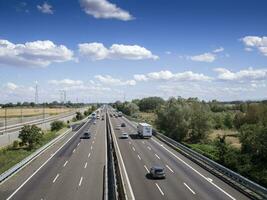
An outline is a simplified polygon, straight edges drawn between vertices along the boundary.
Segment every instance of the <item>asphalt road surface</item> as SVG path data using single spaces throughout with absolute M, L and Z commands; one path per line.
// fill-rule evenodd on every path
M 189 199 L 214 200 L 249 199 L 244 195 L 191 161 L 166 145 L 154 137 L 147 139 L 139 139 L 137 136 L 137 128 L 127 122 L 130 122 L 123 117 L 110 117 L 113 126 L 126 169 L 135 199 L 155 199 L 182 200 Z M 164 167 L 166 174 L 166 179 L 160 180 L 152 180 L 148 175 L 148 171 L 152 165 L 156 165 Z M 121 132 L 126 132 L 130 135 L 128 139 L 120 139 Z M 121 127 L 120 128 L 122 122 L 126 123 L 126 127 Z
M 88 123 L 82 128 L 61 148 L 54 154 L 51 154 L 52 159 L 45 163 L 41 169 L 25 182 L 19 186 L 16 190 L 11 193 L 7 199 L 26 200 L 47 200 L 45 199 L 54 200 L 62 199 L 66 200 L 83 199 L 102 199 L 103 191 L 103 182 L 105 159 L 105 136 L 106 132 L 105 125 L 105 120 L 96 120 L 97 124 Z M 91 139 L 81 139 L 81 138 L 86 130 L 91 131 Z

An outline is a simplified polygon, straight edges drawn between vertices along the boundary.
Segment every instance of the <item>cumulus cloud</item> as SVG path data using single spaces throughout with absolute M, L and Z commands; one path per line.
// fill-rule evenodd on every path
M 249 48 L 250 51 L 254 48 L 258 49 L 264 56 L 267 56 L 267 37 L 265 36 L 261 37 L 255 36 L 246 36 L 242 38 L 241 39 L 241 40 L 246 47 L 245 50 L 248 50 Z
M 94 78 L 102 84 L 116 86 L 132 86 L 136 85 L 136 81 L 134 80 L 125 80 L 125 81 L 111 77 L 110 75 L 96 75 Z
M 113 4 L 106 0 L 80 0 L 81 7 L 82 7 L 86 14 L 91 15 L 96 18 L 111 19 L 111 18 L 120 20 L 124 21 L 128 21 L 134 19 L 132 15 L 128 12 L 116 6 L 118 5 Z
M 153 72 L 146 74 L 138 74 L 134 75 L 134 79 L 137 81 L 145 81 L 152 80 L 169 81 L 207 81 L 212 80 L 212 78 L 203 74 L 194 73 L 191 71 L 187 71 L 179 73 L 172 73 L 171 71 L 165 70 L 166 71 Z
M 54 62 L 63 62 L 68 61 L 73 59 L 73 52 L 63 45 L 57 45 L 52 42 L 48 40 L 40 41 L 41 40 L 31 42 L 27 42 L 24 44 L 15 44 L 7 40 L 0 40 L 0 65 L 15 66 L 24 67 L 22 66 L 40 67 L 44 67 L 49 65 Z
M 53 14 L 54 11 L 52 9 L 52 5 L 51 5 L 46 2 L 45 2 L 41 5 L 37 5 L 37 9 L 41 12 L 45 14 Z
M 14 83 L 10 82 L 9 82 L 5 85 L 6 89 L 11 90 L 12 90 L 12 91 L 17 89 L 18 87 L 19 86 Z
M 222 47 L 218 47 L 220 48 L 215 49 L 211 52 L 209 52 L 197 55 L 190 56 L 186 56 L 187 59 L 198 62 L 205 62 L 210 63 L 214 62 L 217 58 L 217 54 L 218 54 L 224 51 L 224 48 Z
M 236 71 L 238 72 L 233 72 L 225 68 L 215 68 L 214 71 L 218 73 L 218 74 L 217 78 L 221 80 L 230 81 L 247 81 L 258 80 L 262 80 L 267 79 L 267 69 L 257 69 L 249 68 L 244 70 Z
M 63 80 L 49 80 L 48 82 L 49 84 L 58 85 L 69 86 L 73 86 L 82 85 L 83 83 L 83 81 L 79 80 L 65 79 L 61 79 Z
M 223 52 L 225 50 L 223 49 L 225 48 L 222 47 L 218 48 L 212 51 L 215 53 Z
M 207 62 L 209 63 L 213 62 L 216 58 L 216 55 L 212 53 L 206 53 L 202 54 L 193 56 L 189 56 L 189 59 L 193 61 L 203 62 Z
M 152 52 L 143 47 L 137 45 L 133 45 L 113 44 L 110 48 L 106 48 L 102 43 L 98 43 L 94 42 L 95 43 L 83 43 L 78 45 L 79 47 L 79 51 L 81 55 L 91 58 L 93 60 L 114 59 L 127 59 L 132 60 L 153 59 L 158 59 L 159 57 L 155 55 L 152 54 Z

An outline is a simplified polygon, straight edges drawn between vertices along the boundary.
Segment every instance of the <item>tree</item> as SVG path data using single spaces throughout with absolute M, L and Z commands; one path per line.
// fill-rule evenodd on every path
M 82 116 L 81 112 L 76 112 L 76 119 L 78 120 L 82 120 L 83 118 L 83 114 Z
M 250 155 L 253 160 L 257 160 L 258 162 L 263 163 L 267 162 L 267 127 L 264 126 L 260 124 L 244 124 L 240 129 L 240 133 L 239 138 L 242 145 L 241 149 L 242 153 L 246 153 Z
M 226 136 L 225 135 L 221 136 L 218 135 L 214 142 L 214 144 L 217 150 L 217 154 L 218 160 L 221 164 L 224 164 L 225 162 L 225 157 L 227 150 L 227 145 L 225 140 Z
M 194 103 L 196 104 L 192 105 L 191 118 L 190 125 L 191 131 L 189 135 L 189 139 L 190 141 L 195 143 L 200 141 L 201 140 L 206 138 L 207 134 L 210 129 L 210 123 L 209 114 L 207 109 L 204 105 L 199 103 Z
M 232 116 L 228 113 L 227 113 L 224 118 L 224 123 L 225 127 L 229 128 L 227 129 L 232 129 L 233 127 L 233 120 Z
M 146 112 L 151 111 L 157 110 L 156 109 L 156 108 L 164 104 L 165 101 L 162 98 L 158 97 L 149 97 L 141 99 L 139 103 L 138 104 L 138 105 L 140 109 L 140 111 Z
M 25 125 L 20 132 L 19 137 L 24 145 L 28 145 L 28 149 L 30 150 L 34 148 L 37 143 L 38 145 L 43 136 L 43 132 L 42 132 L 41 128 L 40 128 L 35 125 Z
M 167 101 L 166 105 L 160 107 L 156 112 L 157 116 L 156 123 L 157 127 L 162 131 L 168 136 L 174 139 L 174 140 L 181 141 L 185 138 L 188 132 L 189 128 L 189 123 L 190 111 L 188 106 L 177 102 L 176 100 L 172 98 Z
M 51 131 L 57 131 L 63 128 L 65 125 L 63 121 L 55 121 L 50 124 L 51 128 Z

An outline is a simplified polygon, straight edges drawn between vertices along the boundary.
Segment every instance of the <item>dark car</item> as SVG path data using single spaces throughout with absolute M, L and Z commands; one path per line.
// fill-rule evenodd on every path
M 157 166 L 153 166 L 152 168 L 151 166 L 150 173 L 151 177 L 155 179 L 164 179 L 165 177 L 165 172 L 163 167 Z
M 126 124 L 125 123 L 121 123 L 121 127 L 126 127 Z
M 91 137 L 91 133 L 89 132 L 85 132 L 83 135 L 83 139 L 90 139 Z

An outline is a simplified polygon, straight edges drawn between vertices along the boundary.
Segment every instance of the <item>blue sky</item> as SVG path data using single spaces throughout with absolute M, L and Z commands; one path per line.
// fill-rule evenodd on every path
M 267 4 L 266 0 L 244 1 L 226 1 L 199 1 L 155 0 L 151 1 L 89 0 L 68 0 L 32 1 L 0 0 L 0 89 L 1 102 L 34 101 L 34 87 L 37 80 L 39 91 L 39 102 L 47 101 L 60 100 L 60 90 L 66 90 L 68 100 L 90 102 L 98 101 L 107 102 L 118 100 L 138 98 L 157 95 L 166 98 L 171 96 L 196 97 L 206 100 L 233 100 L 266 99 L 267 93 L 267 20 L 266 8 Z

